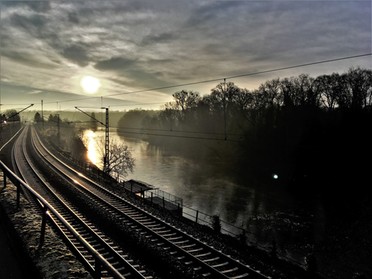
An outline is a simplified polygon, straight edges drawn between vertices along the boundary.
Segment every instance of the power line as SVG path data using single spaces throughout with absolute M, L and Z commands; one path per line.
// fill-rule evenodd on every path
M 187 83 L 166 86 L 147 89 L 114 94 L 106 95 L 106 97 L 131 94 L 140 93 L 151 91 L 155 91 L 179 87 L 183 86 L 187 86 L 200 84 L 214 82 L 221 81 L 225 79 L 235 79 L 235 78 L 251 76 L 256 75 L 273 72 L 291 69 L 310 66 L 313 65 L 323 64 L 328 63 L 345 60 L 363 57 L 370 56 L 372 55 L 372 53 L 367 53 L 365 54 L 361 54 L 357 55 L 338 58 L 323 60 L 301 64 L 272 69 L 268 70 L 254 72 L 225 77 L 198 81 Z
M 366 54 L 361 54 L 336 58 L 317 61 L 289 66 L 260 71 L 230 76 L 218 78 L 209 79 L 186 83 L 180 84 L 170 85 L 159 87 L 138 90 L 106 95 L 105 97 L 110 97 L 124 95 L 134 94 L 161 90 L 193 85 L 208 83 L 221 81 L 221 82 L 225 79 L 232 79 L 251 76 L 268 73 L 298 68 L 329 63 L 333 62 L 346 60 L 364 57 L 371 56 L 372 53 L 364 53 Z M 101 98 L 97 96 L 92 96 L 90 97 L 82 97 L 78 98 L 59 101 L 57 102 L 61 103 L 77 101 L 86 100 L 90 99 Z M 55 103 L 55 101 L 51 102 L 44 102 L 48 104 Z
M 312 62 L 296 65 L 278 68 L 274 69 L 255 72 L 227 77 L 226 79 L 232 79 L 241 77 L 250 76 L 267 73 L 285 70 L 297 68 L 310 66 L 315 65 L 322 64 L 339 61 L 357 58 L 363 57 L 370 56 L 372 55 L 372 53 L 365 53 L 367 54 L 363 54 L 345 57 L 331 59 Z
M 141 105 L 139 106 L 155 105 L 164 105 L 164 103 L 134 103 L 132 104 L 116 105 L 110 105 L 110 107 L 125 107 L 134 106 Z
M 178 138 L 193 139 L 206 140 L 223 141 L 238 142 L 242 141 L 243 135 L 234 133 L 227 133 L 226 135 L 222 132 L 204 132 L 192 131 L 184 130 L 186 131 L 162 129 L 150 128 L 123 127 L 110 126 L 109 128 L 116 129 L 116 133 L 120 135 L 128 134 L 143 135 L 152 136 L 167 137 Z M 86 123 L 91 123 L 88 121 L 72 121 L 68 123 L 72 123 L 81 124 Z M 216 137 L 210 137 L 214 135 Z M 184 135 L 180 134 L 183 133 Z
M 177 133 L 194 134 L 216 135 L 220 135 L 222 136 L 226 133 L 222 132 L 211 132 L 197 131 L 183 130 L 165 129 L 149 128 L 133 127 L 129 127 L 122 126 L 118 127 L 109 127 L 112 128 L 128 130 L 150 131 L 163 132 Z M 243 136 L 240 134 L 231 133 L 228 135 L 233 136 Z
M 229 138 L 221 137 L 222 138 L 211 137 L 191 136 L 182 135 L 162 134 L 153 133 L 141 132 L 133 132 L 127 131 L 129 132 L 121 131 L 117 131 L 118 134 L 128 134 L 145 135 L 150 136 L 169 137 L 177 138 L 194 139 L 203 140 L 222 141 L 239 142 L 242 140 L 238 140 Z

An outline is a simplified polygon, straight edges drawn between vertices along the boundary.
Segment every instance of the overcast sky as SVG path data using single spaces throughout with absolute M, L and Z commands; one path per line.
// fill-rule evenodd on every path
M 68 110 L 74 110 L 74 106 L 87 106 L 92 107 L 109 106 L 116 110 L 139 108 L 160 108 L 161 104 L 172 100 L 171 94 L 181 89 L 198 91 L 201 95 L 208 94 L 219 81 L 148 91 L 144 90 L 209 80 L 214 80 L 244 74 L 342 57 L 371 53 L 371 1 L 300 1 L 189 1 L 159 0 L 146 1 L 82 0 L 68 1 L 64 0 L 42 1 L 1 1 L 0 6 L 1 97 L 2 111 L 11 108 L 20 109 L 33 102 L 38 110 L 42 99 L 46 108 Z M 365 57 L 228 80 L 243 88 L 254 89 L 268 79 L 295 76 L 305 72 L 313 76 L 335 72 L 343 73 L 353 66 L 372 68 L 371 56 Z M 98 78 L 102 84 L 97 93 L 89 95 L 80 87 L 80 79 L 87 75 Z

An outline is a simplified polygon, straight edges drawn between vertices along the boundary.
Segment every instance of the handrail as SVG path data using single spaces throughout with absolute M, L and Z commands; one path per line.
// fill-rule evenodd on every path
M 5 175 L 9 177 L 12 182 L 16 185 L 20 185 L 29 191 L 39 202 L 43 206 L 43 210 L 44 214 L 46 214 L 51 218 L 50 212 L 61 222 L 65 225 L 68 229 L 83 245 L 94 257 L 96 261 L 96 268 L 98 263 L 102 264 L 115 278 L 124 278 L 124 276 L 117 271 L 105 258 L 101 255 L 72 227 L 58 212 L 53 206 L 48 203 L 44 198 L 21 179 L 11 170 L 8 168 L 4 162 L 0 160 L 0 167 Z

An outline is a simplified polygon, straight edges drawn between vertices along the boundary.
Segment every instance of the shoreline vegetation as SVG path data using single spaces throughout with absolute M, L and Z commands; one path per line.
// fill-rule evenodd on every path
M 209 167 L 211 160 L 219 169 L 223 169 L 242 181 L 251 181 L 268 189 L 280 189 L 305 203 L 316 200 L 322 205 L 324 222 L 324 234 L 313 245 L 313 254 L 317 259 L 320 268 L 332 277 L 342 275 L 332 268 L 343 270 L 350 277 L 353 269 L 370 277 L 372 271 L 368 264 L 371 260 L 372 239 L 370 219 L 372 215 L 372 201 L 368 187 L 371 183 L 369 160 L 372 156 L 370 127 L 372 127 L 372 71 L 368 69 L 353 68 L 342 74 L 321 75 L 315 78 L 305 75 L 289 78 L 269 80 L 253 91 L 240 88 L 231 82 L 221 83 L 211 90 L 210 94 L 201 96 L 196 92 L 183 90 L 173 94 L 174 100 L 166 105 L 159 111 L 135 110 L 126 112 L 118 122 L 118 134 L 143 139 L 170 152 L 189 157 Z
M 165 104 L 161 110 L 131 110 L 120 114 L 115 113 L 118 134 L 145 140 L 170 152 L 193 158 L 211 168 L 209 161 L 218 166 L 239 179 L 253 181 L 267 185 L 279 185 L 296 196 L 309 197 L 320 196 L 331 209 L 340 207 L 355 212 L 366 200 L 370 180 L 368 159 L 372 157 L 372 151 L 369 147 L 372 137 L 370 131 L 372 116 L 372 71 L 368 69 L 352 68 L 348 72 L 341 74 L 335 73 L 314 78 L 307 75 L 300 75 L 296 77 L 269 80 L 253 91 L 240 88 L 232 82 L 220 83 L 207 95 L 200 96 L 198 92 L 181 90 L 173 94 L 174 101 Z M 50 114 L 48 121 L 50 134 L 80 160 L 86 160 L 86 149 L 81 141 L 81 131 L 85 128 L 97 128 L 97 123 L 86 121 L 72 123 L 67 120 L 60 121 L 61 138 L 57 138 L 56 115 Z M 40 113 L 35 113 L 34 122 L 40 122 Z M 80 130 L 77 137 L 73 129 Z
M 118 134 L 145 140 L 170 152 L 189 157 L 209 167 L 211 161 L 242 181 L 255 181 L 260 184 L 278 188 L 305 202 L 316 199 L 322 204 L 325 218 L 324 236 L 314 244 L 314 254 L 319 262 L 327 263 L 331 266 L 353 266 L 356 271 L 372 275 L 372 270 L 365 264 L 371 260 L 370 250 L 372 246 L 370 218 L 372 214 L 371 196 L 368 187 L 371 183 L 369 164 L 372 153 L 370 146 L 372 139 L 370 131 L 372 116 L 372 71 L 368 69 L 352 68 L 346 73 L 319 76 L 315 78 L 305 75 L 289 78 L 269 80 L 253 91 L 240 88 L 232 82 L 220 83 L 207 95 L 200 96 L 198 92 L 182 90 L 173 94 L 174 100 L 164 105 L 161 110 L 133 110 L 122 113 L 118 121 Z M 84 157 L 84 152 L 73 151 L 85 148 L 75 142 L 76 149 L 71 148 L 70 152 Z M 273 174 L 277 174 L 277 179 L 273 179 Z M 338 273 L 330 270 L 326 273 Z
M 200 96 L 198 92 L 182 90 L 173 94 L 174 101 L 168 103 L 159 111 L 134 110 L 126 112 L 118 121 L 118 134 L 144 139 L 155 145 L 163 146 L 187 156 L 200 159 L 217 161 L 242 175 L 247 175 L 261 180 L 272 179 L 272 174 L 277 174 L 280 181 L 286 184 L 315 184 L 329 187 L 341 183 L 361 184 L 369 179 L 368 166 L 364 160 L 370 158 L 371 152 L 368 147 L 372 137 L 369 132 L 372 118 L 372 70 L 352 68 L 347 73 L 324 75 L 313 78 L 307 75 L 282 79 L 269 80 L 253 91 L 240 88 L 231 82 L 217 84 L 208 95 Z

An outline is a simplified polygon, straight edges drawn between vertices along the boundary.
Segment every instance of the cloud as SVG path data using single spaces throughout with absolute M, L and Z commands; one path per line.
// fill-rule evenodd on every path
M 113 57 L 109 59 L 97 62 L 94 67 L 99 70 L 106 71 L 104 70 L 113 71 L 118 71 L 120 72 L 129 67 L 134 66 L 137 60 L 138 59 L 132 59 L 121 57 Z
M 38 14 L 21 15 L 16 13 L 11 16 L 11 24 L 15 27 L 19 27 L 23 29 L 28 32 L 32 32 L 33 34 L 37 34 L 36 30 L 44 27 L 47 21 L 47 20 L 45 16 Z
M 169 82 L 165 80 L 162 71 L 155 71 L 160 68 L 154 66 L 154 64 L 159 63 L 165 63 L 170 60 L 142 60 L 134 58 L 117 57 L 113 57 L 109 59 L 97 62 L 94 66 L 97 69 L 101 71 L 114 73 L 116 77 L 110 77 L 111 80 L 127 87 L 152 88 L 169 84 Z
M 65 48 L 61 51 L 62 56 L 68 59 L 74 63 L 82 67 L 84 67 L 88 65 L 90 60 L 89 57 L 88 53 L 89 51 L 89 47 L 83 44 L 79 44 L 81 45 L 72 45 Z
M 52 89 L 76 92 L 74 85 L 79 75 L 87 74 L 94 75 L 111 85 L 107 90 L 112 93 L 171 85 L 240 74 L 367 52 L 371 52 L 371 3 L 366 1 L 171 1 L 84 1 L 21 1 L 1 3 L 1 17 L 0 30 L 2 65 L 2 76 L 20 85 L 28 84 L 41 89 Z M 329 64 L 329 68 L 339 70 L 336 66 Z
M 152 34 L 145 36 L 142 40 L 142 44 L 146 46 L 151 45 L 162 43 L 167 43 L 178 38 L 178 36 L 173 33 L 162 33 L 158 34 Z
M 2 52 L 2 56 L 5 57 L 10 58 L 10 59 L 19 63 L 33 67 L 52 70 L 58 67 L 59 61 L 57 60 L 52 60 L 47 58 L 49 57 L 43 57 L 43 59 L 40 58 L 34 55 L 36 54 L 31 51 L 26 51 L 8 50 Z
M 50 1 L 24 1 L 23 4 L 27 6 L 31 9 L 36 12 L 40 12 L 44 13 L 49 12 L 51 8 Z

